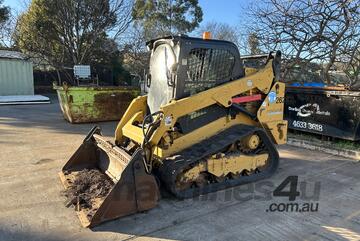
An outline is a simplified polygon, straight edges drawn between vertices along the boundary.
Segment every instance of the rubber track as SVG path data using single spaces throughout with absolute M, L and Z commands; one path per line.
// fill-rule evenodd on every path
M 175 155 L 176 159 L 174 160 L 166 160 L 162 166 L 158 170 L 160 178 L 168 190 L 178 198 L 183 199 L 189 198 L 208 193 L 239 185 L 257 181 L 271 176 L 277 169 L 279 162 L 279 155 L 274 145 L 267 134 L 262 128 L 240 124 L 229 128 L 180 152 Z M 227 179 L 223 182 L 219 183 L 211 183 L 202 188 L 195 187 L 185 190 L 180 191 L 175 189 L 176 177 L 181 173 L 192 167 L 206 157 L 219 152 L 236 141 L 255 132 L 258 134 L 263 142 L 269 156 L 267 168 L 261 171 L 261 172 L 235 179 Z

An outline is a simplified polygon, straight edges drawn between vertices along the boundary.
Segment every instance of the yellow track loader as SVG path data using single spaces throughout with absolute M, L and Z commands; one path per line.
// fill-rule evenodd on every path
M 278 81 L 281 57 L 281 53 L 269 54 L 265 67 L 259 70 L 244 68 L 237 46 L 228 41 L 194 38 L 181 35 L 165 37 L 150 41 L 146 44 L 151 53 L 148 75 L 146 79 L 147 95 L 138 97 L 133 100 L 117 125 L 114 141 L 105 140 L 98 127 L 94 127 L 85 138 L 82 144 L 62 169 L 60 176 L 66 190 L 71 190 L 73 195 L 68 195 L 69 203 L 74 205 L 83 226 L 92 227 L 102 222 L 138 212 L 148 210 L 156 206 L 160 196 L 158 187 L 160 183 L 180 200 L 267 178 L 275 172 L 278 166 L 279 156 L 274 144 L 286 143 L 287 123 L 283 118 L 285 84 Z

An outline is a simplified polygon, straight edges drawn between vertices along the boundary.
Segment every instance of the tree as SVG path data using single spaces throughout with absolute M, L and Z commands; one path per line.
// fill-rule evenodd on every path
M 112 58 L 118 51 L 115 41 L 127 28 L 131 21 L 131 3 L 125 0 L 65 0 L 61 1 L 53 0 L 33 0 L 28 10 L 20 16 L 17 24 L 15 38 L 17 46 L 24 52 L 31 56 L 49 64 L 58 70 L 78 64 L 110 63 Z
M 339 61 L 342 56 L 350 51 L 354 51 L 353 47 L 359 37 L 360 31 L 359 30 L 360 17 L 358 13 L 360 11 L 358 1 L 342 0 L 291 0 L 287 1 L 275 0 L 266 0 L 260 4 L 254 5 L 250 8 L 251 16 L 254 21 L 248 26 L 251 32 L 255 32 L 258 35 L 261 46 L 268 50 L 281 49 L 285 57 L 293 59 L 292 65 L 296 65 L 302 61 L 316 61 L 324 63 L 324 70 L 325 80 L 330 84 L 330 79 L 329 72 L 335 62 Z
M 239 44 L 239 35 L 235 27 L 232 26 L 226 23 L 222 23 L 213 21 L 212 22 L 208 22 L 204 25 L 200 27 L 198 31 L 197 32 L 200 37 L 202 33 L 207 31 L 211 32 L 211 36 L 213 39 L 226 40 L 234 43 L 240 47 Z
M 0 0 L 0 47 L 3 46 L 5 46 L 8 39 L 10 29 L 9 28 L 10 14 L 10 10 L 8 7 L 4 6 L 3 5 L 3 0 Z
M 10 15 L 10 11 L 9 7 L 3 6 L 3 0 L 0 0 L 0 24 L 3 24 L 4 23 L 9 19 Z
M 353 43 L 353 48 L 351 51 L 345 52 L 344 53 L 345 60 L 346 64 L 343 69 L 345 73 L 354 83 L 360 81 L 360 39 L 358 39 L 358 40 L 354 45 Z
M 253 55 L 259 54 L 261 53 L 260 46 L 259 48 L 260 44 L 259 39 L 256 33 L 253 32 L 248 35 L 248 37 L 247 42 L 249 50 L 250 50 L 250 54 Z
M 148 68 L 149 60 L 149 53 L 146 48 L 146 41 L 144 31 L 142 27 L 138 25 L 134 25 L 128 31 L 125 39 L 123 39 L 122 48 L 122 53 L 124 60 L 124 67 L 130 71 L 132 75 L 138 76 L 143 79 L 144 77 L 144 71 Z
M 198 4 L 198 0 L 136 0 L 133 8 L 132 15 L 137 24 L 140 24 L 144 29 L 146 39 L 150 39 L 167 35 L 188 33 L 194 30 L 202 20 L 203 13 L 201 8 Z

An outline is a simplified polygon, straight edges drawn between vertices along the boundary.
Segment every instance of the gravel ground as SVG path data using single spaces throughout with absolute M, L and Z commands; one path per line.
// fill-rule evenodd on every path
M 56 99 L 52 98 L 52 105 L 0 106 L 0 161 L 1 165 L 0 182 L 1 197 L 0 202 L 0 240 L 127 240 L 131 239 L 140 240 L 360 240 L 360 163 L 349 159 L 290 146 L 279 146 L 281 161 L 279 170 L 271 179 L 211 194 L 198 199 L 181 201 L 167 197 L 161 200 L 158 206 L 152 210 L 105 223 L 93 229 L 82 229 L 73 209 L 64 207 L 65 198 L 60 194 L 63 189 L 57 174 L 66 161 L 81 143 L 84 136 L 93 124 L 69 124 L 63 119 Z M 301 194 L 294 202 L 289 202 L 288 197 L 274 197 L 271 192 L 289 176 L 298 176 L 299 182 L 298 189 Z M 289 203 L 318 205 L 318 209 L 313 212 L 301 212 L 281 211 L 282 206 Z M 99 123 L 105 136 L 112 137 L 117 122 Z M 276 211 L 270 208 L 272 204 L 278 205 Z

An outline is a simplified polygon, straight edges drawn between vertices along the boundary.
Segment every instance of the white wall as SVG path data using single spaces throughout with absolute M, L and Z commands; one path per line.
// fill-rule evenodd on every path
M 12 59 L 0 58 L 0 96 L 5 95 L 33 95 L 34 93 L 33 69 L 32 62 L 18 59 Z

